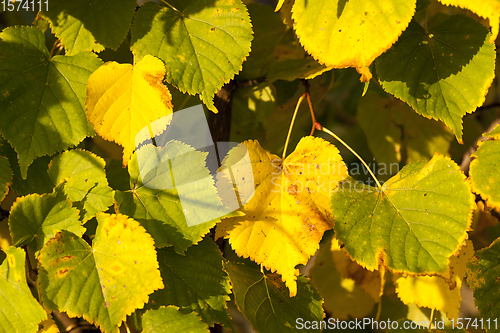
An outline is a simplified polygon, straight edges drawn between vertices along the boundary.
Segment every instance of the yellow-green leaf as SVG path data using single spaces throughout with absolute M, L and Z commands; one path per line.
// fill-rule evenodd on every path
M 27 284 L 25 269 L 25 259 L 26 255 L 23 250 L 15 247 L 9 247 L 4 249 L 6 256 L 0 266 L 0 319 L 0 332 L 24 332 L 22 333 L 36 332 L 41 321 L 47 318 L 47 314 L 37 301 L 33 296 Z
M 247 141 L 243 143 L 248 150 L 252 167 L 254 176 L 255 194 L 241 210 L 246 216 L 225 219 L 219 224 L 217 236 L 226 236 L 238 255 L 249 258 L 281 274 L 292 296 L 296 294 L 296 277 L 299 271 L 295 267 L 299 264 L 305 264 L 318 248 L 324 231 L 332 227 L 333 221 L 329 206 L 330 193 L 347 174 L 346 167 L 336 147 L 319 138 L 304 137 L 293 152 L 284 161 L 264 150 L 257 141 Z M 231 164 L 233 159 L 238 159 L 236 147 L 228 155 L 223 164 Z
M 474 253 L 473 247 L 471 241 L 467 241 L 458 254 L 450 258 L 450 269 L 454 274 L 447 280 L 439 276 L 417 276 L 399 277 L 395 280 L 396 290 L 397 294 L 404 304 L 416 303 L 420 307 L 425 307 L 445 312 L 448 318 L 458 319 L 461 302 L 461 291 L 462 281 L 465 277 L 466 266 L 469 259 Z
M 322 0 L 311 1 L 307 0 L 296 0 L 292 8 L 292 15 L 295 29 L 301 43 L 308 52 L 316 59 L 327 66 L 336 68 L 355 67 L 363 76 L 363 81 L 367 81 L 371 76 L 367 67 L 381 54 L 395 42 L 408 25 L 414 13 L 416 4 L 416 0 L 397 0 L 381 1 L 367 0 L 363 1 L 355 0 L 340 1 Z
M 88 117 L 96 132 L 106 140 L 113 141 L 124 147 L 123 158 L 123 164 L 127 165 L 136 145 L 136 136 L 140 130 L 156 120 L 172 113 L 171 95 L 166 86 L 161 83 L 165 75 L 165 68 L 161 60 L 148 55 L 135 65 L 127 64 L 119 64 L 115 62 L 108 62 L 95 71 L 88 79 L 86 108 Z M 149 138 L 147 137 L 140 137 L 139 143 Z M 156 136 L 161 133 L 149 133 Z
M 380 189 L 349 180 L 344 182 L 332 195 L 332 209 L 335 220 L 336 236 L 353 259 L 371 271 L 381 266 L 385 266 L 393 271 L 417 274 L 446 274 L 450 258 L 461 245 L 470 227 L 474 203 L 474 199 L 469 185 L 459 167 L 450 159 L 437 154 L 429 161 L 409 163 L 396 175 L 383 184 Z
M 479 142 L 479 147 L 477 150 L 472 156 L 474 158 L 470 164 L 470 176 L 472 185 L 474 192 L 478 193 L 486 200 L 488 205 L 500 209 L 500 170 L 499 166 L 500 160 L 500 125 L 498 125 L 490 132 L 483 135 L 492 139 L 484 142 Z
M 494 43 L 498 34 L 499 30 L 500 18 L 500 1 L 496 0 L 483 0 L 479 1 L 471 0 L 438 0 L 445 5 L 449 5 L 464 8 L 469 10 L 480 16 L 488 19 L 492 29 L 492 33 L 489 39 L 489 43 Z
M 101 213 L 97 215 L 98 224 L 95 237 L 91 246 L 74 234 L 67 231 L 62 231 L 49 241 L 39 254 L 39 286 L 44 306 L 50 310 L 66 311 L 70 317 L 82 317 L 98 326 L 106 333 L 116 333 L 123 320 L 137 308 L 141 308 L 148 300 L 148 295 L 157 289 L 164 288 L 158 267 L 153 239 L 138 222 L 123 215 L 112 215 Z

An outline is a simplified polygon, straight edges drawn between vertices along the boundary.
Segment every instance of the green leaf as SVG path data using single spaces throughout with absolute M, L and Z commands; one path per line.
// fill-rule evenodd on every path
M 9 161 L 6 157 L 2 156 L 0 156 L 0 203 L 4 199 L 8 192 L 9 188 L 12 183 L 13 172 L 11 170 Z
M 487 321 L 489 319 L 500 318 L 500 308 L 498 305 L 500 302 L 500 290 L 498 287 L 498 278 L 500 275 L 500 238 L 494 241 L 489 247 L 478 251 L 475 254 L 470 260 L 467 266 L 467 283 L 474 293 L 474 303 L 478 308 L 482 317 Z M 500 332 L 498 324 L 487 328 L 487 332 Z
M 62 192 L 62 190 L 57 189 L 51 194 L 46 194 L 42 195 L 34 194 L 18 198 L 12 207 L 9 217 L 9 225 L 11 232 L 14 246 L 23 246 L 28 244 L 31 249 L 36 252 L 40 251 L 46 242 L 57 234 L 60 230 L 68 230 L 80 236 L 85 232 L 85 228 L 81 224 L 79 220 L 79 211 L 73 207 L 71 203 Z
M 60 39 L 66 50 L 66 55 L 74 55 L 83 51 L 92 51 L 101 52 L 105 47 L 117 49 L 125 38 L 130 28 L 131 22 L 137 5 L 136 0 L 109 0 L 105 1 L 101 0 L 75 0 L 71 1 L 59 0 L 51 0 L 48 6 L 49 11 L 42 11 L 42 17 L 49 21 L 53 33 Z
M 388 51 L 376 60 L 376 68 L 379 81 L 385 90 L 409 104 L 416 112 L 426 117 L 441 120 L 452 129 L 458 141 L 462 143 L 462 117 L 467 113 L 471 113 L 484 102 L 485 96 L 494 77 L 495 59 L 495 46 L 488 42 L 489 31 L 482 25 L 473 19 L 462 15 L 454 15 L 435 27 L 429 27 L 428 32 L 416 22 L 412 21 L 397 43 Z
M 119 212 L 130 216 L 141 223 L 154 238 L 156 247 L 162 247 L 174 245 L 176 252 L 182 253 L 190 246 L 199 242 L 202 238 L 229 209 L 223 206 L 214 185 L 214 181 L 205 165 L 206 153 L 196 151 L 188 145 L 176 141 L 172 141 L 162 148 L 158 148 L 150 144 L 145 145 L 140 148 L 140 154 L 146 158 L 138 160 L 136 152 L 129 163 L 129 172 L 131 179 L 131 191 L 123 192 L 115 191 L 116 208 Z M 146 179 L 141 179 L 141 174 L 146 174 Z M 186 216 L 191 222 L 189 226 Z
M 344 250 L 361 265 L 370 270 L 376 269 L 382 264 L 393 271 L 414 273 L 441 274 L 447 271 L 449 257 L 455 253 L 466 237 L 470 226 L 474 203 L 474 198 L 460 168 L 450 159 L 436 154 L 431 161 L 411 163 L 405 166 L 399 173 L 384 184 L 381 191 L 370 186 L 352 181 L 346 181 L 332 195 L 331 201 L 335 224 L 334 228 L 339 241 L 345 245 Z
M 171 332 L 182 333 L 197 333 L 210 332 L 206 323 L 202 322 L 200 317 L 199 317 L 193 312 L 185 314 L 179 311 L 179 308 L 173 306 L 161 307 L 156 310 L 149 310 L 143 315 L 142 319 L 143 333 L 167 333 Z
M 87 221 L 98 213 L 104 211 L 113 204 L 113 191 L 108 185 L 105 172 L 105 163 L 103 159 L 85 150 L 72 150 L 63 153 L 55 157 L 50 164 L 48 173 L 53 182 L 56 186 L 64 182 L 64 192 L 81 212 L 83 216 L 83 221 Z
M 245 6 L 240 0 L 194 0 L 178 10 L 168 7 L 162 7 L 154 3 L 147 3 L 139 9 L 133 23 L 131 47 L 136 57 L 141 58 L 148 54 L 155 56 L 163 60 L 168 71 L 166 77 L 167 82 L 192 95 L 199 94 L 201 99 L 211 111 L 217 112 L 213 102 L 213 97 L 217 90 L 225 83 L 229 82 L 242 67 L 242 63 L 249 54 L 252 35 L 250 19 Z
M 222 269 L 222 256 L 216 244 L 207 237 L 198 244 L 189 248 L 184 255 L 178 255 L 172 247 L 157 250 L 160 271 L 163 281 L 169 281 L 163 289 L 157 291 L 151 295 L 151 302 L 157 306 L 162 305 L 174 305 L 179 307 L 182 313 L 187 313 L 193 311 L 197 312 L 208 325 L 212 326 L 216 323 L 223 323 L 226 328 L 231 326 L 231 321 L 226 310 L 226 303 L 229 299 L 230 288 L 228 276 Z
M 365 97 L 361 98 L 357 110 L 357 119 L 366 136 L 370 149 L 378 162 L 389 164 L 384 167 L 390 169 L 392 163 L 400 163 L 402 152 L 406 157 L 406 163 L 431 159 L 435 152 L 443 155 L 447 155 L 453 135 L 446 128 L 443 124 L 431 119 L 427 119 L 413 112 L 409 106 L 402 102 L 393 98 L 383 98 L 375 93 L 369 92 Z M 392 170 L 385 170 L 381 168 L 377 171 L 381 175 L 392 175 Z
M 81 53 L 74 56 L 55 56 L 51 58 L 46 48 L 44 36 L 37 27 L 17 26 L 4 29 L 0 35 L 0 132 L 17 152 L 22 178 L 26 179 L 28 166 L 38 157 L 55 153 L 77 144 L 93 132 L 85 113 L 86 83 L 89 76 L 101 63 L 95 54 Z
M 259 332 L 296 332 L 301 323 L 308 321 L 320 322 L 324 316 L 321 297 L 310 283 L 307 277 L 300 275 L 297 279 L 297 285 L 298 289 L 297 296 L 291 298 L 285 285 L 276 274 L 264 274 L 243 264 L 228 262 L 223 265 L 229 275 L 238 308 L 250 322 L 255 330 Z M 308 331 L 321 332 L 320 328 Z
M 26 180 L 22 178 L 16 152 L 7 141 L 0 139 L 1 144 L 1 150 L 0 154 L 7 157 L 13 173 L 12 188 L 20 196 L 36 193 L 40 194 L 51 193 L 54 187 L 54 186 L 47 173 L 48 165 L 51 159 L 51 156 L 43 156 L 34 160 L 32 164 L 28 168 Z
M 47 314 L 37 301 L 33 296 L 27 284 L 25 269 L 25 254 L 24 250 L 13 247 L 9 247 L 4 250 L 7 256 L 0 265 L 0 316 L 3 320 L 0 320 L 0 332 L 27 332 L 37 332 L 39 323 L 47 318 Z
M 350 0 L 339 1 L 321 0 L 312 1 L 304 0 L 296 0 L 292 8 L 292 16 L 296 33 L 305 50 L 321 63 L 335 68 L 354 67 L 365 76 L 361 81 L 366 82 L 371 76 L 367 67 L 381 54 L 393 44 L 408 25 L 415 11 L 415 0 L 393 0 L 380 2 L 371 0 L 360 1 Z
M 98 225 L 91 248 L 85 241 L 69 231 L 61 231 L 44 246 L 39 255 L 39 289 L 43 298 L 43 305 L 50 310 L 66 311 L 70 317 L 81 317 L 98 326 L 106 333 L 112 332 L 118 333 L 121 322 L 137 308 L 141 308 L 148 300 L 148 295 L 163 286 L 159 271 L 153 240 L 137 222 L 122 215 L 110 215 L 101 213 L 97 215 Z
M 500 161 L 500 125 L 497 125 L 493 130 L 483 135 L 485 136 L 494 139 L 483 142 L 479 142 L 479 148 L 470 156 L 474 158 L 470 164 L 470 176 L 472 185 L 474 192 L 480 194 L 482 198 L 486 200 L 488 205 L 500 210 L 500 171 L 499 167 Z

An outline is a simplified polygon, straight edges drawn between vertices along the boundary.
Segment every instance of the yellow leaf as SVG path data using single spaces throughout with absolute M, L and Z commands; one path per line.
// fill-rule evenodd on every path
M 39 324 L 39 328 L 38 333 L 58 333 L 60 332 L 58 327 L 54 320 L 49 315 L 49 318 L 43 321 Z
M 366 82 L 372 77 L 368 67 L 378 56 L 391 47 L 408 25 L 414 13 L 416 2 L 412 0 L 403 1 L 399 0 L 382 1 L 366 0 L 351 0 L 341 1 L 319 0 L 312 1 L 306 0 L 296 0 L 292 8 L 292 15 L 295 30 L 300 42 L 308 53 L 321 63 L 333 68 L 355 67 L 362 76 L 362 81 Z
M 123 158 L 123 165 L 126 166 L 136 146 L 136 136 L 140 130 L 147 126 L 153 121 L 172 114 L 173 107 L 171 101 L 172 97 L 166 86 L 162 82 L 165 75 L 165 69 L 162 61 L 148 54 L 136 65 L 108 62 L 95 71 L 90 77 L 87 84 L 87 99 L 86 104 L 87 116 L 97 133 L 106 140 L 113 141 L 124 147 Z M 154 130 L 150 128 L 149 135 L 159 135 L 162 130 Z M 137 139 L 139 143 L 149 139 L 148 135 Z
M 275 9 L 275 12 L 279 11 L 284 3 L 286 1 L 284 0 L 279 0 L 279 1 Z
M 497 37 L 499 32 L 500 16 L 500 1 L 496 0 L 483 0 L 479 1 L 475 0 L 439 0 L 442 4 L 467 9 L 484 18 L 488 18 L 492 30 L 492 34 L 489 39 L 489 43 L 494 43 Z
M 264 150 L 257 141 L 247 141 L 243 143 L 248 150 L 254 175 L 255 192 L 251 200 L 246 203 L 241 210 L 245 216 L 226 219 L 217 225 L 217 237 L 226 236 L 238 255 L 249 258 L 282 275 L 292 297 L 296 294 L 296 277 L 299 271 L 295 267 L 299 264 L 305 264 L 318 248 L 324 231 L 332 227 L 333 217 L 330 211 L 330 194 L 347 174 L 347 170 L 336 147 L 320 138 L 304 137 L 298 144 L 295 150 L 284 161 Z M 232 158 L 231 151 L 225 162 Z
M 416 303 L 420 307 L 426 307 L 445 312 L 449 318 L 458 318 L 461 301 L 461 296 L 460 292 L 463 278 L 465 277 L 466 266 L 469 259 L 474 253 L 472 242 L 468 239 L 465 244 L 457 255 L 450 258 L 450 268 L 451 274 L 446 282 L 444 278 L 437 276 L 400 277 L 395 280 L 396 290 L 399 297 L 404 304 Z

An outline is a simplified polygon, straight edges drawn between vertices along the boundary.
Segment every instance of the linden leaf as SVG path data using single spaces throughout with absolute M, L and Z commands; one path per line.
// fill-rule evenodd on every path
M 389 48 L 398 38 L 408 25 L 415 11 L 416 1 L 412 0 L 401 1 L 393 0 L 381 2 L 372 0 L 360 1 L 351 0 L 341 1 L 319 0 L 314 1 L 302 0 L 296 0 L 292 8 L 292 16 L 296 33 L 305 50 L 321 63 L 335 68 L 354 67 L 364 73 L 365 83 L 371 76 L 367 67 L 380 55 Z
M 448 318 L 458 319 L 460 307 L 462 301 L 461 292 L 462 281 L 465 277 L 465 269 L 469 259 L 474 253 L 472 242 L 467 239 L 465 247 L 464 245 L 459 253 L 450 258 L 450 268 L 454 275 L 447 281 L 443 278 L 439 276 L 431 276 L 399 277 L 395 280 L 396 290 L 398 296 L 404 304 L 416 303 L 420 307 L 425 307 L 445 312 Z
M 27 283 L 25 269 L 25 259 L 26 255 L 24 250 L 14 247 L 9 247 L 3 250 L 7 256 L 0 265 L 0 316 L 3 320 L 0 320 L 0 332 L 37 332 L 38 324 L 47 318 L 47 313 L 33 296 Z
M 162 59 L 168 69 L 166 80 L 171 84 L 192 95 L 199 94 L 202 101 L 212 112 L 218 112 L 213 103 L 213 97 L 217 90 L 232 79 L 237 72 L 241 70 L 243 61 L 249 55 L 252 36 L 252 32 L 250 20 L 246 7 L 240 0 L 194 0 L 189 2 L 183 1 L 173 4 L 179 8 L 163 7 L 153 3 L 147 3 L 140 8 L 135 17 L 132 32 L 131 48 L 136 56 L 140 58 L 150 54 Z
M 164 286 L 161 279 L 153 240 L 139 224 L 138 222 L 123 215 L 111 215 L 100 212 L 97 216 L 98 224 L 92 248 L 81 238 L 67 231 L 62 231 L 49 241 L 40 252 L 39 261 L 39 286 L 44 307 L 53 311 L 63 311 L 72 317 L 82 317 L 98 326 L 105 332 L 119 332 L 118 328 L 123 320 L 137 308 L 141 308 L 148 300 L 148 295 Z
M 495 45 L 488 43 L 488 32 L 485 27 L 472 18 L 462 15 L 454 15 L 438 25 L 433 27 L 429 27 L 427 32 L 417 21 L 412 21 L 397 43 L 388 51 L 378 58 L 376 62 L 376 68 L 379 82 L 385 90 L 407 103 L 418 113 L 426 117 L 443 121 L 454 133 L 458 141 L 462 143 L 462 117 L 467 113 L 473 112 L 484 102 L 486 94 L 494 78 L 495 58 Z
M 217 194 L 213 178 L 205 165 L 207 153 L 194 150 L 191 146 L 177 141 L 171 141 L 160 149 L 150 144 L 143 145 L 138 152 L 146 158 L 139 160 L 135 153 L 128 168 L 131 182 L 131 191 L 123 192 L 115 191 L 116 210 L 133 217 L 154 237 L 156 247 L 162 247 L 174 245 L 177 252 L 182 253 L 190 246 L 199 242 L 221 217 L 232 211 L 223 205 Z M 143 180 L 141 174 L 147 174 Z
M 352 262 L 349 258 L 338 249 L 335 250 L 330 248 L 330 242 L 325 242 L 320 248 L 316 257 L 314 266 L 311 268 L 310 275 L 312 283 L 324 299 L 324 308 L 328 311 L 332 318 L 337 318 L 341 320 L 345 320 L 351 318 L 360 318 L 368 315 L 372 310 L 376 302 L 370 295 L 366 292 L 351 278 L 343 278 L 337 268 L 333 257 L 335 252 Z
M 204 322 L 193 312 L 187 314 L 180 312 L 178 307 L 173 306 L 169 306 L 167 307 L 161 307 L 155 310 L 148 310 L 142 317 L 142 321 L 143 333 L 160 333 L 162 332 L 166 333 L 170 332 L 181 333 L 209 333 L 210 331 L 206 323 Z
M 421 274 L 444 274 L 447 270 L 449 260 L 466 237 L 470 226 L 474 203 L 474 198 L 460 168 L 450 159 L 436 154 L 430 161 L 410 163 L 382 186 L 381 190 L 350 180 L 343 183 L 333 194 L 331 200 L 335 224 L 336 236 L 350 256 L 360 264 L 370 270 L 376 269 L 381 265 L 388 267 L 391 271 Z
M 239 310 L 243 313 L 256 331 L 261 332 L 297 332 L 298 325 L 307 323 L 320 323 L 324 316 L 321 297 L 310 283 L 307 277 L 300 275 L 297 279 L 298 292 L 296 297 L 291 297 L 287 291 L 285 285 L 276 274 L 265 274 L 244 264 L 228 262 L 224 264 L 224 268 L 228 273 L 233 287 L 234 297 Z M 308 332 L 321 332 L 320 327 L 308 327 Z
M 50 56 L 45 44 L 45 37 L 37 27 L 16 26 L 4 29 L 0 34 L 0 133 L 17 152 L 22 176 L 26 180 L 28 166 L 38 157 L 62 151 L 79 143 L 86 137 L 95 134 L 85 115 L 84 105 L 86 84 L 90 74 L 102 63 L 94 53 L 82 53 L 72 56 Z
M 123 158 L 123 166 L 127 165 L 136 146 L 136 136 L 142 128 L 149 126 L 154 121 L 171 114 L 173 109 L 170 92 L 162 83 L 165 73 L 165 67 L 160 59 L 147 55 L 137 65 L 125 64 L 119 64 L 115 62 L 109 62 L 102 66 L 93 73 L 88 80 L 86 109 L 88 118 L 94 127 L 95 131 L 106 140 L 113 141 L 124 147 Z M 152 137 L 161 133 L 151 133 Z M 144 137 L 140 142 L 149 138 Z
M 9 188 L 12 183 L 13 172 L 10 166 L 9 160 L 4 156 L 0 156 L 0 203 L 4 199 L 8 192 Z
M 305 264 L 318 248 L 324 231 L 332 227 L 333 220 L 329 207 L 330 193 L 347 174 L 346 167 L 336 147 L 320 138 L 304 137 L 298 144 L 295 150 L 284 161 L 264 150 L 257 141 L 247 141 L 243 143 L 249 151 L 251 165 L 254 176 L 254 180 L 255 190 L 253 197 L 240 210 L 246 216 L 224 219 L 218 226 L 217 236 L 224 235 L 239 256 L 250 257 L 253 261 L 281 274 L 292 296 L 296 295 L 297 289 L 295 281 L 299 271 L 295 267 L 299 264 Z M 233 159 L 238 159 L 238 148 L 230 151 L 223 164 L 232 165 Z
M 68 197 L 82 213 L 84 221 L 87 221 L 98 213 L 104 211 L 113 204 L 113 190 L 109 187 L 104 169 L 105 163 L 103 159 L 85 150 L 72 150 L 63 153 L 54 158 L 49 165 L 48 173 L 53 182 L 56 186 L 63 183 L 65 193 Z
M 431 119 L 427 119 L 413 112 L 407 104 L 393 98 L 383 98 L 372 92 L 368 92 L 359 102 L 357 110 L 357 117 L 360 125 L 367 138 L 368 144 L 375 158 L 382 163 L 378 175 L 391 174 L 382 168 L 386 168 L 385 164 L 391 165 L 400 162 L 402 149 L 406 150 L 406 163 L 430 159 L 435 152 L 447 155 L 453 135 L 443 124 Z
M 81 224 L 79 220 L 79 211 L 73 207 L 71 203 L 60 189 L 56 189 L 54 193 L 41 195 L 33 194 L 18 198 L 13 205 L 9 217 L 9 225 L 12 235 L 13 245 L 18 246 L 23 246 L 27 244 L 35 252 L 40 251 L 47 241 L 53 237 L 61 230 L 68 230 L 79 236 L 83 235 L 86 229 Z
M 70 1 L 60 0 L 51 0 L 46 9 L 44 5 L 40 15 L 49 22 L 52 32 L 60 39 L 66 50 L 66 55 L 73 55 L 83 51 L 92 51 L 101 52 L 105 47 L 117 49 L 125 38 L 130 28 L 131 23 L 137 4 L 136 0 L 74 0 Z
M 231 327 L 231 320 L 228 315 L 226 302 L 230 300 L 229 296 L 230 290 L 229 279 L 223 268 L 223 258 L 216 244 L 207 237 L 198 244 L 192 246 L 182 255 L 176 253 L 173 247 L 158 249 L 158 257 L 159 267 L 163 281 L 169 281 L 165 288 L 157 291 L 150 296 L 150 303 L 156 307 L 160 305 L 174 305 L 179 307 L 183 313 L 194 311 L 211 327 L 216 323 L 222 323 L 226 328 Z M 204 279 L 193 279 L 198 276 Z
M 490 320 L 487 319 L 500 318 L 500 309 L 498 305 L 500 302 L 500 291 L 498 281 L 500 274 L 500 238 L 498 238 L 487 248 L 477 251 L 467 266 L 467 283 L 474 292 L 474 303 L 478 308 L 482 317 L 488 325 L 488 331 L 494 332 L 498 332 L 499 330 L 495 319 L 491 323 L 495 326 L 490 326 Z
M 496 0 L 484 0 L 480 1 L 468 0 L 438 0 L 445 5 L 454 6 L 463 8 L 467 9 L 484 18 L 488 18 L 492 31 L 492 33 L 489 39 L 489 43 L 494 43 L 498 35 L 499 30 L 500 18 L 500 1 Z
M 500 210 L 500 169 L 498 166 L 500 163 L 500 125 L 498 125 L 490 132 L 482 135 L 493 139 L 478 143 L 479 148 L 470 156 L 474 158 L 470 164 L 470 170 L 469 172 L 474 192 L 480 194 L 487 202 L 487 204 Z

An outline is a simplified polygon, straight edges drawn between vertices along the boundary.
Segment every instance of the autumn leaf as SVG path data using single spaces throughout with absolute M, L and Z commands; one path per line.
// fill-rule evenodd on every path
M 255 194 L 241 209 L 245 216 L 227 219 L 218 224 L 217 235 L 226 237 L 238 255 L 250 258 L 256 262 L 281 274 L 293 297 L 296 293 L 296 277 L 299 271 L 295 267 L 299 264 L 305 264 L 318 248 L 324 231 L 332 227 L 333 220 L 329 207 L 330 193 L 347 174 L 346 167 L 336 147 L 319 138 L 305 137 L 300 141 L 295 150 L 284 161 L 264 150 L 257 141 L 247 141 L 242 144 L 248 149 L 254 176 Z M 238 149 L 232 149 L 222 164 L 231 165 L 233 156 Z M 218 182 L 225 181 L 219 177 Z
M 415 1 L 404 1 L 394 0 L 381 2 L 375 1 L 356 1 L 352 0 L 333 2 L 326 0 L 309 1 L 305 0 L 296 0 L 292 8 L 292 17 L 294 21 L 294 27 L 300 42 L 309 53 L 319 62 L 336 68 L 355 67 L 362 76 L 363 83 L 370 80 L 371 76 L 368 67 L 374 60 L 394 43 L 409 24 L 415 10 Z
M 486 200 L 488 205 L 500 209 L 500 170 L 498 166 L 500 162 L 500 125 L 497 125 L 493 130 L 483 135 L 491 140 L 477 143 L 480 147 L 470 156 L 474 158 L 470 164 L 470 176 L 473 190 Z
M 453 273 L 447 280 L 439 276 L 408 276 L 404 277 L 400 276 L 395 279 L 396 291 L 399 297 L 404 304 L 416 303 L 420 307 L 425 307 L 445 312 L 448 318 L 453 318 L 457 319 L 459 315 L 460 305 L 462 300 L 461 295 L 461 291 L 462 281 L 465 277 L 466 268 L 469 258 L 471 258 L 474 252 L 472 242 L 468 240 L 458 254 L 450 258 L 450 269 Z
M 336 237 L 345 245 L 344 250 L 360 264 L 371 271 L 382 265 L 394 271 L 415 274 L 445 274 L 448 267 L 449 259 L 461 245 L 470 227 L 474 203 L 470 187 L 459 167 L 450 159 L 437 154 L 429 161 L 416 162 L 406 165 L 398 174 L 391 178 L 379 189 L 351 180 L 345 181 L 332 195 L 332 209 L 335 220 Z
M 136 146 L 136 136 L 140 130 L 149 125 L 154 121 L 171 114 L 173 109 L 170 92 L 162 82 L 165 75 L 165 68 L 162 61 L 152 56 L 145 56 L 137 65 L 119 64 L 115 62 L 108 62 L 95 71 L 89 78 L 87 88 L 87 99 L 86 104 L 87 116 L 97 133 L 105 139 L 116 142 L 124 147 L 123 158 L 123 166 L 127 165 Z M 140 137 L 139 142 L 145 141 L 149 137 Z M 151 130 L 153 136 L 160 134 Z
M 118 328 L 123 320 L 137 308 L 142 308 L 148 300 L 148 295 L 157 289 L 164 288 L 158 267 L 153 239 L 136 221 L 124 215 L 99 213 L 97 217 L 98 223 L 96 234 L 91 247 L 85 241 L 71 232 L 63 231 L 50 240 L 41 251 L 39 258 L 39 288 L 44 305 L 47 309 L 65 311 L 71 317 L 83 316 L 86 320 L 99 326 L 105 332 L 119 332 Z
M 492 33 L 489 39 L 489 43 L 494 43 L 498 34 L 499 30 L 500 18 L 500 2 L 497 0 L 484 0 L 480 1 L 470 0 L 438 0 L 445 5 L 458 7 L 467 9 L 484 18 L 488 18 L 491 26 Z

